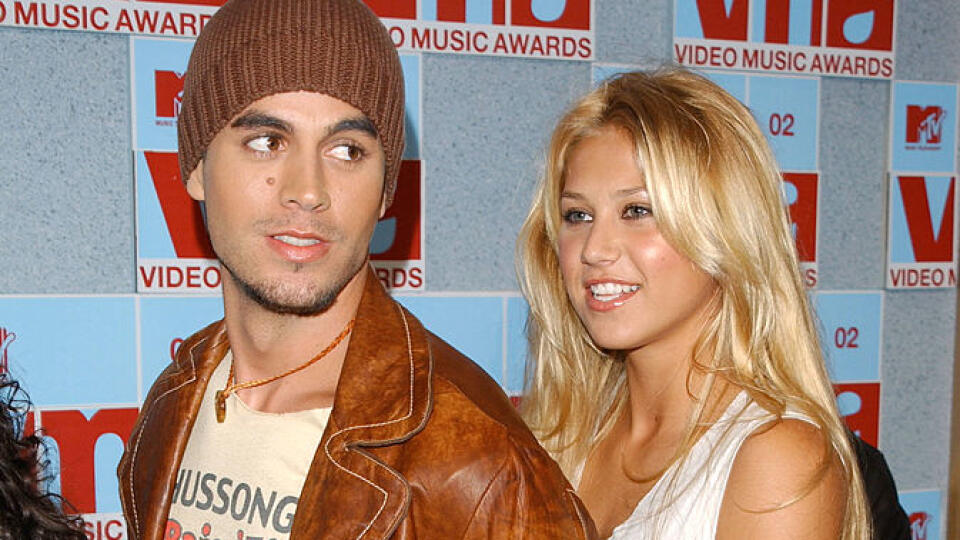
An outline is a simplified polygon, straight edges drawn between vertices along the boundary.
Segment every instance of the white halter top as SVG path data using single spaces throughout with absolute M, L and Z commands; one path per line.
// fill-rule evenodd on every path
M 709 428 L 694 445 L 685 459 L 672 465 L 638 504 L 629 518 L 614 529 L 611 540 L 663 539 L 712 540 L 716 537 L 717 522 L 727 482 L 733 463 L 741 445 L 757 429 L 776 417 L 751 400 L 745 392 L 741 392 L 714 425 Z M 800 413 L 787 411 L 783 417 L 814 422 Z

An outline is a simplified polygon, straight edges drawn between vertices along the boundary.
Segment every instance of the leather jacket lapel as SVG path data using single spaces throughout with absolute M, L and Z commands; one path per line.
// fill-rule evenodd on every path
M 330 422 L 325 432 L 302 492 L 292 538 L 385 539 L 396 530 L 409 508 L 411 496 L 409 483 L 398 473 L 366 449 L 402 443 L 424 428 L 432 406 L 432 361 L 425 331 L 418 321 L 387 295 L 374 273 L 369 270 L 353 333 L 339 380 Z M 302 514 L 310 514 L 310 519 L 299 519 Z
M 132 433 L 128 448 L 119 467 L 120 479 L 129 479 L 129 485 L 120 485 L 123 506 L 127 511 L 129 530 L 138 538 L 145 540 L 159 540 L 163 534 L 171 502 L 171 496 L 185 449 L 209 378 L 228 348 L 223 321 L 209 326 L 181 345 L 174 364 L 159 377 L 144 402 L 153 404 L 140 418 Z

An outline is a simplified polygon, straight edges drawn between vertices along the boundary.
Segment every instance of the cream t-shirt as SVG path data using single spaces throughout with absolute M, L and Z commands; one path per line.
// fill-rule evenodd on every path
M 283 540 L 288 538 L 304 481 L 330 414 L 330 407 L 281 414 L 265 413 L 250 409 L 233 393 L 227 398 L 225 423 L 217 423 L 214 405 L 216 392 L 225 387 L 233 357 L 229 352 L 211 376 L 179 470 L 164 538 L 204 538 L 256 540 Z

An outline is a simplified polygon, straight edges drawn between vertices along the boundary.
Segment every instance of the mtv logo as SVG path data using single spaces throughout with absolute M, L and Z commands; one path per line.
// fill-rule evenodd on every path
M 179 114 L 183 96 L 183 89 L 184 83 L 182 74 L 173 71 L 163 70 L 155 70 L 154 74 L 155 88 L 156 114 L 157 118 L 176 118 Z
M 8 347 L 16 340 L 16 335 L 5 328 L 0 327 L 0 373 L 5 373 L 9 371 L 8 366 Z
M 942 139 L 943 121 L 947 113 L 941 106 L 920 106 L 911 104 L 907 106 L 906 117 L 906 143 L 940 144 Z
M 931 520 L 931 515 L 922 511 L 911 513 L 909 516 L 911 540 L 928 540 L 928 524 Z
M 748 41 L 761 43 L 879 50 L 892 52 L 894 0 L 849 0 L 842 2 L 792 2 L 785 0 L 675 0 L 677 37 L 714 40 Z

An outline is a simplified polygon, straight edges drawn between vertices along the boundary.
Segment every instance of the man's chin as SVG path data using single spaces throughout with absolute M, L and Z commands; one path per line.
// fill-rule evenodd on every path
M 309 316 L 321 314 L 326 311 L 335 303 L 336 299 L 343 287 L 339 286 L 330 290 L 316 291 L 299 291 L 282 290 L 282 287 L 259 286 L 253 285 L 237 280 L 237 284 L 246 296 L 268 311 L 283 315 Z

